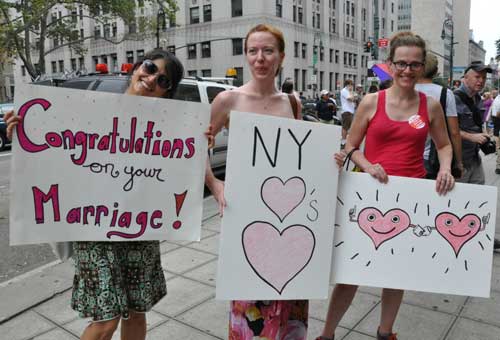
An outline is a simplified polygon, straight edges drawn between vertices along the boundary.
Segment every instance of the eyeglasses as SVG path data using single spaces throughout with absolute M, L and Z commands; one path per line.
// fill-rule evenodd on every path
M 407 63 L 404 61 L 394 61 L 393 64 L 395 66 L 398 71 L 403 71 L 408 67 L 409 67 L 411 71 L 417 71 L 421 69 L 424 65 L 425 64 L 421 62 L 417 62 Z
M 142 64 L 142 66 L 145 72 L 149 75 L 153 75 L 157 74 L 159 70 L 157 65 L 152 62 L 154 61 L 147 59 L 145 59 Z M 158 74 L 156 78 L 156 84 L 163 89 L 169 89 L 170 87 L 170 81 L 166 74 Z

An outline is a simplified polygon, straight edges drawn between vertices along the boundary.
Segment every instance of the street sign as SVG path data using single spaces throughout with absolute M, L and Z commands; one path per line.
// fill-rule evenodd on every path
M 310 79 L 311 83 L 315 83 L 313 84 L 317 83 L 317 75 L 313 74 Z
M 378 47 L 388 47 L 389 43 L 389 39 L 385 38 L 382 38 L 378 40 Z
M 453 72 L 464 72 L 466 68 L 466 66 L 454 66 L 453 68 Z

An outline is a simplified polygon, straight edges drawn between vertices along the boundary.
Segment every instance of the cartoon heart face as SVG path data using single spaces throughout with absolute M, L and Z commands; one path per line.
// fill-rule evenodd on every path
M 392 209 L 383 214 L 376 208 L 368 207 L 361 210 L 358 216 L 358 225 L 370 238 L 373 242 L 376 250 L 383 243 L 388 240 L 391 239 L 404 231 L 410 226 L 410 217 L 406 212 L 400 209 Z
M 451 245 L 457 257 L 463 245 L 473 238 L 479 231 L 481 227 L 481 220 L 476 214 L 470 214 L 464 215 L 461 219 L 454 214 L 449 212 L 444 212 L 436 216 L 435 221 L 435 226 L 440 235 Z

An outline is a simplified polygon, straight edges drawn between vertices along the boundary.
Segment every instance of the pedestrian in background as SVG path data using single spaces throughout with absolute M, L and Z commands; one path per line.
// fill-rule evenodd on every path
M 319 120 L 323 123 L 330 124 L 334 124 L 333 116 L 335 115 L 336 109 L 334 102 L 329 97 L 330 91 L 323 89 L 320 94 L 320 98 L 316 104 L 316 112 L 317 110 Z
M 447 132 L 450 138 L 453 149 L 453 153 L 455 158 L 455 164 L 452 163 L 455 178 L 460 178 L 463 171 L 460 129 L 459 131 L 455 99 L 453 92 L 445 87 L 432 83 L 433 78 L 435 77 L 438 71 L 438 58 L 433 54 L 427 53 L 426 58 L 423 76 L 419 80 L 415 87 L 415 89 L 438 101 L 441 105 L 446 117 Z M 427 172 L 427 178 L 431 179 L 435 179 L 439 170 L 439 162 L 437 159 L 436 149 L 429 135 L 425 145 L 424 156 L 423 154 L 425 168 Z
M 492 69 L 480 61 L 474 61 L 465 69 L 463 80 L 461 85 L 458 89 L 454 91 L 456 102 L 461 137 L 462 139 L 462 157 L 464 168 L 463 177 L 457 181 L 464 183 L 477 184 L 485 184 L 485 175 L 479 150 L 483 147 L 483 152 L 495 152 L 495 150 L 487 150 L 486 148 L 491 145 L 489 135 L 483 131 L 484 104 L 480 94 L 485 85 L 487 73 L 492 73 Z M 500 249 L 500 240 L 494 239 L 494 250 Z
M 445 194 L 454 187 L 454 179 L 450 171 L 452 155 L 452 148 L 446 131 L 444 115 L 438 102 L 415 90 L 415 84 L 423 73 L 426 54 L 425 40 L 410 32 L 400 32 L 391 39 L 389 60 L 394 82 L 389 89 L 366 95 L 356 113 L 351 130 L 348 136 L 345 150 L 351 154 L 352 161 L 362 170 L 383 183 L 388 183 L 388 175 L 418 178 L 425 178 L 426 174 L 423 162 L 423 153 L 427 134 L 430 133 L 438 151 L 441 168 L 436 180 L 436 191 L 440 194 Z M 334 333 L 340 321 L 351 304 L 358 287 L 346 284 L 337 284 L 332 294 L 322 334 L 317 340 L 334 340 Z M 392 331 L 403 296 L 403 290 L 384 288 L 382 294 L 381 318 L 377 333 L 377 340 L 397 340 L 396 335 Z M 339 153 L 335 155 L 337 163 L 343 163 L 346 153 Z M 366 136 L 365 152 L 359 151 L 359 146 Z
M 341 95 L 340 95 L 342 114 L 341 113 L 342 129 L 342 138 L 341 142 L 342 148 L 345 144 L 348 132 L 351 126 L 352 121 L 355 110 L 356 101 L 356 97 L 353 90 L 353 80 L 347 79 L 344 83 L 344 87 L 341 91 Z
M 285 57 L 285 42 L 282 32 L 270 25 L 260 24 L 251 29 L 247 34 L 244 44 L 244 51 L 251 75 L 250 81 L 238 88 L 220 93 L 212 103 L 211 112 L 211 121 L 215 135 L 224 126 L 229 126 L 229 115 L 231 110 L 246 112 L 254 112 L 274 116 L 292 119 L 299 119 L 300 106 L 294 95 L 286 95 L 275 88 L 275 77 L 278 73 Z M 308 300 L 290 300 L 258 301 L 230 301 L 229 330 L 228 340 L 251 340 L 255 339 L 278 340 L 306 340 L 307 334 L 308 310 Z M 213 194 L 219 205 L 219 210 L 222 215 L 225 204 L 224 193 L 224 182 L 216 178 L 208 165 L 206 176 L 206 184 Z
M 75 269 L 71 306 L 83 318 L 92 318 L 91 322 L 85 329 L 80 339 L 85 340 L 110 340 L 121 321 L 121 340 L 144 340 L 146 336 L 146 313 L 166 295 L 166 284 L 163 270 L 161 265 L 159 241 L 91 242 L 79 242 L 73 242 Z M 126 93 L 130 95 L 154 97 L 172 98 L 184 73 L 183 66 L 174 55 L 166 51 L 156 49 L 145 54 L 143 61 L 135 64 L 130 73 L 130 81 Z M 10 111 L 5 117 L 8 127 L 8 134 L 10 139 L 14 128 L 21 120 Z

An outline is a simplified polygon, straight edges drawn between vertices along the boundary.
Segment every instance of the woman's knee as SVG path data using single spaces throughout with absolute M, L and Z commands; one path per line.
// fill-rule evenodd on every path
M 102 340 L 106 340 L 111 339 L 115 331 L 116 330 L 120 320 L 120 318 L 116 318 L 111 320 L 105 321 L 94 322 L 92 323 L 87 327 L 92 334 L 96 337 L 96 339 Z
M 122 319 L 122 323 L 125 323 L 129 325 L 145 325 L 146 323 L 146 318 L 145 313 L 142 313 L 130 312 L 129 317 L 128 319 Z

